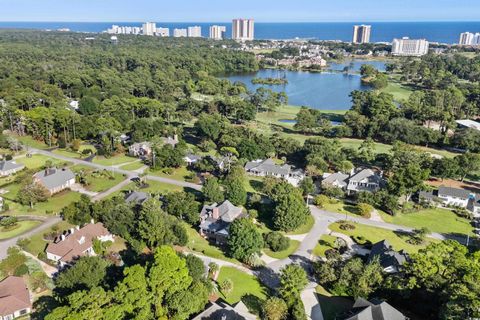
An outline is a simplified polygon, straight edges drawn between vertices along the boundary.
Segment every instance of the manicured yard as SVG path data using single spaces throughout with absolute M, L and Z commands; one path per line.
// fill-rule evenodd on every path
M 445 234 L 450 234 L 454 233 L 461 234 L 468 234 L 473 235 L 473 230 L 469 220 L 458 217 L 456 214 L 449 210 L 438 208 L 428 209 L 406 214 L 400 213 L 395 216 L 391 216 L 386 214 L 382 214 L 383 220 L 391 223 L 416 228 L 427 227 L 430 231 Z
M 221 292 L 221 297 L 226 300 L 230 304 L 234 304 L 240 301 L 244 295 L 252 295 L 262 300 L 266 300 L 266 288 L 261 285 L 257 278 L 232 267 L 221 267 L 219 275 L 217 281 L 220 285 L 225 279 L 230 279 L 233 283 L 233 290 L 229 294 L 225 295 Z
M 209 243 L 206 239 L 201 236 L 196 229 L 185 223 L 184 225 L 187 231 L 189 240 L 187 246 L 191 250 L 202 254 L 209 257 L 230 261 L 235 263 L 239 263 L 235 259 L 227 258 L 223 252 L 220 248 Z
M 100 170 L 91 168 L 87 166 L 78 165 L 71 168 L 75 172 L 79 172 L 83 171 L 87 180 L 88 184 L 85 188 L 90 191 L 97 192 L 102 192 L 107 190 L 118 184 L 124 180 L 125 176 L 122 174 L 105 170 Z
M 407 100 L 412 92 L 414 92 L 409 88 L 403 85 L 397 81 L 390 79 L 387 87 L 381 90 L 383 92 L 392 94 L 395 100 L 399 102 L 403 100 Z
M 326 290 L 321 286 L 317 286 L 316 290 L 317 292 L 317 297 L 323 314 L 324 320 L 335 320 L 337 315 L 340 315 L 344 313 L 349 311 L 352 307 L 354 302 L 346 297 L 339 297 L 333 296 Z
M 325 257 L 325 252 L 330 249 L 334 249 L 334 244 L 337 238 L 337 237 L 332 236 L 324 234 L 325 235 L 322 235 L 313 251 L 313 255 L 320 257 Z
M 393 247 L 396 250 L 405 250 L 411 253 L 416 252 L 427 245 L 427 243 L 423 245 L 413 245 L 406 242 L 409 236 L 398 234 L 393 231 L 369 226 L 364 225 L 355 223 L 355 230 L 343 230 L 339 228 L 339 223 L 334 223 L 329 226 L 329 229 L 333 231 L 345 234 L 349 236 L 361 236 L 370 241 L 372 244 L 386 239 Z M 425 242 L 431 242 L 435 240 L 429 239 Z
M 58 194 L 54 195 L 45 202 L 38 203 L 34 205 L 33 210 L 28 206 L 21 205 L 21 204 L 16 202 L 16 196 L 20 188 L 20 186 L 16 184 L 11 184 L 3 189 L 10 191 L 2 196 L 7 202 L 9 206 L 8 214 L 13 215 L 49 215 L 58 213 L 66 206 L 71 203 L 79 200 L 81 195 L 79 193 L 66 190 Z
M 43 167 L 47 161 L 51 161 L 54 166 L 59 166 L 70 165 L 71 163 L 56 159 L 46 156 L 38 154 L 35 154 L 30 157 L 22 157 L 15 160 L 17 163 L 21 163 L 25 165 L 28 169 L 39 169 Z
M 184 166 L 183 166 L 179 168 L 173 168 L 172 174 L 168 174 L 164 172 L 161 170 L 157 170 L 155 171 L 150 169 L 148 170 L 148 174 L 152 175 L 171 179 L 181 181 L 185 181 L 187 176 L 192 173 Z
M 42 222 L 38 221 L 30 220 L 26 220 L 24 221 L 19 221 L 16 226 L 10 229 L 5 229 L 4 227 L 0 227 L 0 239 L 6 239 L 14 237 L 23 233 L 37 226 Z
M 315 222 L 315 221 L 312 215 L 309 215 L 305 224 L 301 226 L 297 229 L 291 232 L 289 232 L 286 234 L 293 235 L 299 235 L 308 233 L 312 228 Z
M 118 155 L 108 158 L 106 158 L 102 156 L 98 156 L 93 159 L 93 163 L 95 163 L 106 166 L 114 166 L 132 162 L 139 159 L 136 158 L 127 156 L 122 154 L 123 155 Z
M 139 191 L 149 192 L 153 192 L 168 193 L 176 191 L 183 191 L 184 189 L 183 187 L 175 185 L 163 183 L 158 181 L 151 180 L 147 180 L 147 184 L 150 186 L 147 188 L 142 189 Z
M 60 232 L 64 230 L 71 229 L 72 225 L 65 221 L 62 221 L 57 224 L 46 230 L 44 230 L 36 234 L 29 238 L 30 242 L 29 243 L 26 247 L 25 250 L 37 257 L 39 253 L 44 251 L 48 243 L 44 238 L 44 234 L 47 234 L 52 232 L 56 229 Z
M 282 251 L 276 252 L 273 251 L 266 247 L 263 251 L 265 254 L 272 258 L 278 259 L 282 259 L 286 258 L 295 252 L 298 248 L 300 244 L 300 242 L 296 240 L 290 240 L 290 246 L 286 249 Z
M 39 141 L 34 139 L 30 136 L 22 136 L 12 135 L 13 137 L 17 139 L 23 144 L 29 147 L 37 148 L 38 149 L 46 149 L 50 147 L 42 141 Z
M 120 167 L 120 169 L 125 170 L 132 171 L 137 170 L 145 166 L 145 164 L 139 160 L 139 161 L 124 165 Z

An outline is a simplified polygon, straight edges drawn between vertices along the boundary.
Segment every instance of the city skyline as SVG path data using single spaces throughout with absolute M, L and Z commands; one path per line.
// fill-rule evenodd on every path
M 40 2 L 32 0 L 5 0 L 0 15 L 0 21 L 38 21 L 65 22 L 69 21 L 82 22 L 126 22 L 149 21 L 176 22 L 227 22 L 235 18 L 252 17 L 258 22 L 383 22 L 390 21 L 394 22 L 407 21 L 480 21 L 476 13 L 480 8 L 480 3 L 469 0 L 427 0 L 421 1 L 407 0 L 386 5 L 380 0 L 368 0 L 360 2 L 352 0 L 347 0 L 340 3 L 331 3 L 323 1 L 313 2 L 305 0 L 293 3 L 285 0 L 274 1 L 266 0 L 261 2 L 250 0 L 243 1 L 241 5 L 214 0 L 202 2 L 187 0 L 177 3 L 160 3 L 150 0 L 139 0 L 133 3 L 129 2 L 121 3 L 111 0 L 97 1 L 91 0 L 77 1 L 44 0 Z M 463 10 L 466 6 L 470 10 Z

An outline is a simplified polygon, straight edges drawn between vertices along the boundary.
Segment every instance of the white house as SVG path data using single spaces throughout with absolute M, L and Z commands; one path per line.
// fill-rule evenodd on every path
M 265 177 L 268 176 L 284 179 L 293 185 L 297 187 L 299 184 L 305 177 L 303 170 L 294 170 L 289 164 L 278 165 L 271 159 L 267 159 L 265 160 L 258 160 L 247 162 L 245 166 L 245 170 L 248 174 L 252 175 Z
M 382 187 L 383 181 L 382 175 L 370 169 L 360 169 L 356 170 L 352 170 L 351 174 L 346 174 L 339 172 L 331 174 L 323 174 L 322 187 L 334 187 L 339 188 L 347 192 L 349 195 L 364 191 L 369 192 L 376 192 Z
M 57 262 L 61 268 L 71 263 L 75 259 L 82 256 L 91 256 L 95 255 L 93 248 L 93 241 L 96 239 L 102 242 L 110 241 L 114 241 L 113 235 L 104 227 L 102 223 L 95 223 L 93 221 L 82 228 L 78 227 L 70 229 L 66 235 L 62 235 L 53 242 L 48 245 L 46 251 L 47 259 Z
M 24 317 L 31 312 L 32 306 L 32 302 L 31 295 L 25 282 L 22 277 L 9 276 L 0 282 L 0 320 L 10 320 L 21 317 Z
M 16 162 L 12 160 L 10 161 L 3 160 L 1 161 L 0 162 L 0 176 L 8 176 L 16 173 L 19 171 L 23 170 L 25 167 L 25 165 L 16 163 Z
M 55 168 L 48 168 L 44 170 L 37 173 L 33 176 L 35 182 L 40 184 L 44 186 L 48 190 L 51 195 L 55 194 L 69 188 L 75 184 L 75 175 L 70 169 L 66 168 L 59 169 Z
M 438 190 L 430 191 L 421 191 L 419 194 L 419 199 L 423 201 L 427 201 L 439 205 L 444 206 L 457 207 L 464 208 L 470 211 L 476 216 L 480 217 L 480 195 L 471 192 L 467 190 L 455 188 L 440 186 Z

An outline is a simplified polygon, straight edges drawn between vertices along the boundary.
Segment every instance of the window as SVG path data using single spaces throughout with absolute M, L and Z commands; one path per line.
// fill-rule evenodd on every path
M 24 315 L 28 313 L 27 310 L 28 309 L 24 309 L 20 311 L 20 315 Z

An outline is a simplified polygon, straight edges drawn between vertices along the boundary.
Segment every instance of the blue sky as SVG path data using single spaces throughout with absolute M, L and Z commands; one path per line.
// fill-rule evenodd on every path
M 163 22 L 219 22 L 228 21 L 235 17 L 251 17 L 261 22 L 305 22 L 341 21 L 480 21 L 480 0 L 287 0 L 172 0 L 168 1 L 162 0 L 0 0 L 0 21 L 107 21 L 145 21 L 149 20 Z

